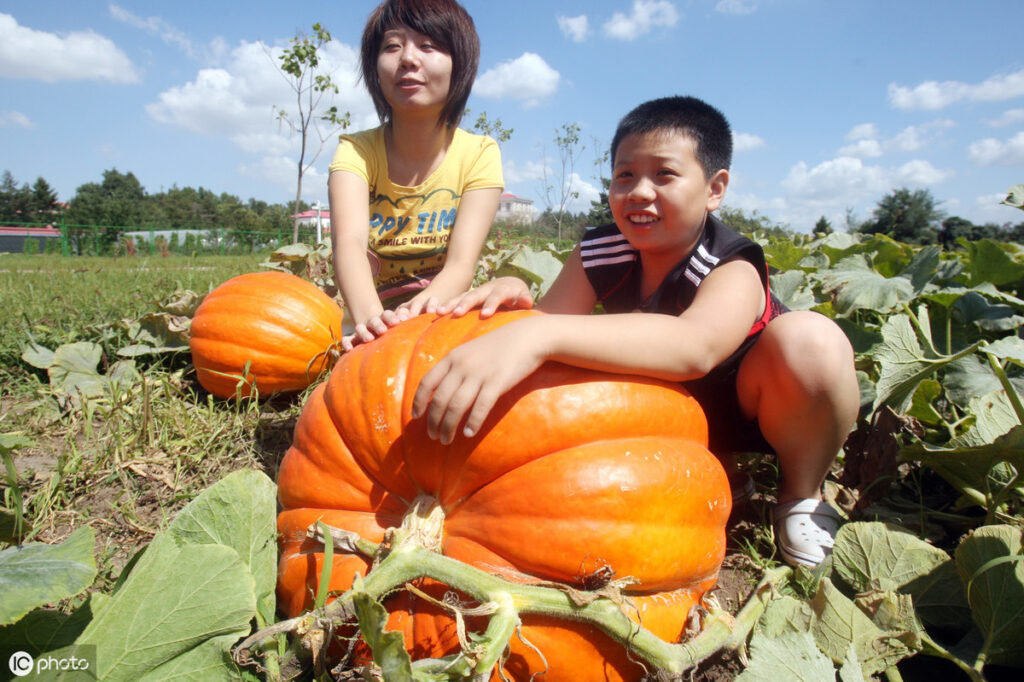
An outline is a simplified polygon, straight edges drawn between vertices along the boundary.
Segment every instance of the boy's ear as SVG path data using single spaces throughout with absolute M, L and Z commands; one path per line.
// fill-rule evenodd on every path
M 708 190 L 706 210 L 713 211 L 718 208 L 724 198 L 729 181 L 729 172 L 725 169 L 719 169 L 710 179 L 707 186 Z

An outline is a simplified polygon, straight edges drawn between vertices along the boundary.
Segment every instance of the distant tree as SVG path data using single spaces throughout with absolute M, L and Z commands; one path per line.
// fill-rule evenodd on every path
M 30 191 L 27 185 L 19 186 L 10 171 L 4 171 L 0 184 L 0 221 L 7 223 L 27 222 L 25 217 L 29 202 Z
M 768 218 L 760 214 L 755 210 L 748 215 L 741 209 L 723 206 L 717 210 L 721 220 L 734 230 L 749 235 L 760 232 L 768 235 L 785 237 L 789 234 L 784 227 L 774 223 Z
M 610 188 L 610 179 L 601 177 L 602 189 L 599 193 L 599 199 L 591 201 L 591 207 L 586 219 L 589 226 L 598 226 L 614 222 L 614 218 L 611 213 L 608 193 Z
M 862 226 L 861 232 L 885 234 L 898 241 L 914 244 L 929 244 L 937 242 L 939 233 L 939 223 L 944 216 L 932 194 L 927 190 L 913 190 L 902 188 L 892 192 L 881 199 L 874 210 L 872 220 Z
M 952 216 L 942 221 L 938 236 L 939 243 L 944 250 L 950 250 L 956 247 L 956 243 L 959 238 L 971 239 L 971 234 L 975 227 L 971 222 L 958 216 Z
M 563 224 L 568 217 L 567 208 L 569 201 L 579 198 L 579 191 L 575 188 L 575 165 L 585 148 L 580 136 L 581 128 L 577 122 L 562 124 L 561 130 L 556 129 L 554 140 L 558 153 L 559 165 L 555 179 L 550 178 L 548 165 L 545 162 L 542 180 L 546 207 L 552 216 L 557 227 L 557 239 L 561 241 Z
M 312 26 L 313 34 L 308 36 L 300 32 L 291 41 L 291 46 L 280 55 L 279 69 L 294 92 L 298 119 L 293 119 L 285 109 L 277 109 L 277 119 L 287 125 L 301 138 L 297 166 L 297 184 L 293 214 L 298 214 L 302 195 L 303 177 L 319 156 L 326 142 L 337 130 L 347 128 L 350 123 L 349 113 L 339 114 L 336 106 L 322 108 L 324 97 L 338 93 L 339 89 L 330 76 L 320 72 L 320 50 L 332 40 L 331 35 L 321 24 L 317 23 Z M 296 217 L 293 226 L 293 243 L 298 241 L 299 222 Z M 315 133 L 317 137 L 315 152 L 309 149 L 312 143 L 310 136 Z M 320 127 L 322 121 L 329 125 L 325 132 Z
M 822 237 L 833 233 L 833 229 L 830 222 L 823 214 L 817 221 L 812 231 L 813 234 L 818 237 Z
M 79 254 L 93 242 L 100 253 L 106 253 L 118 242 L 124 227 L 142 225 L 145 214 L 145 191 L 138 179 L 131 173 L 121 173 L 115 169 L 104 171 L 102 183 L 88 183 L 77 188 L 75 196 L 71 200 L 67 213 L 67 220 L 71 225 L 71 236 Z M 95 238 L 95 242 L 86 239 L 90 235 Z
M 487 112 L 482 110 L 473 125 L 472 130 L 478 134 L 489 136 L 497 142 L 499 146 L 509 140 L 514 132 L 513 128 L 504 128 L 501 118 L 497 118 L 493 120 L 488 119 Z M 470 114 L 470 109 L 465 109 L 465 117 L 468 118 Z
M 38 177 L 32 187 L 28 202 L 29 222 L 48 222 L 53 220 L 58 210 L 57 193 L 50 186 L 44 178 Z

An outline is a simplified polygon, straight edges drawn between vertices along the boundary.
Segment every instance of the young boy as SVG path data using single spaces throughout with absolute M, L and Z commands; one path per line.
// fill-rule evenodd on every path
M 413 416 L 426 415 L 431 436 L 450 443 L 464 417 L 467 437 L 478 431 L 497 398 L 548 360 L 606 371 L 645 375 L 680 382 L 703 404 L 709 420 L 710 450 L 721 457 L 744 450 L 775 451 L 783 477 L 773 518 L 781 554 L 790 564 L 818 565 L 830 551 L 840 518 L 820 497 L 824 477 L 855 421 L 860 402 L 851 346 L 842 331 L 827 317 L 808 311 L 788 311 L 772 297 L 762 248 L 728 228 L 710 213 L 720 206 L 728 185 L 732 146 L 730 127 L 721 112 L 691 97 L 670 97 L 643 103 L 621 120 L 610 147 L 613 171 L 608 200 L 616 223 L 591 230 L 575 249 L 538 308 L 549 314 L 515 321 L 454 349 L 425 376 L 414 398 Z M 533 304 L 527 285 L 514 278 L 498 278 L 438 308 L 459 315 L 479 305 L 485 317 L 501 306 L 525 309 Z M 600 302 L 608 314 L 589 315 Z

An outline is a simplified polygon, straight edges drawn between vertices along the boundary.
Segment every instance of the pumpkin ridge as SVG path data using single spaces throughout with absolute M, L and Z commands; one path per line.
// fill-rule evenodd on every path
M 251 287 L 241 287 L 236 290 L 232 288 L 225 292 L 220 292 L 216 298 L 211 299 L 206 311 L 215 313 L 236 314 L 249 313 L 258 319 L 274 320 L 272 326 L 282 327 L 297 337 L 315 337 L 321 335 L 340 340 L 340 325 L 342 317 L 341 309 L 334 310 L 318 304 L 315 298 L 298 293 L 311 307 L 319 308 L 322 314 L 338 318 L 339 329 L 335 330 L 332 325 L 325 325 L 321 320 L 296 314 L 286 298 L 280 300 L 265 297 L 253 292 Z M 227 300 L 222 297 L 230 293 L 231 300 Z M 238 305 L 247 301 L 252 305 Z M 268 314 L 272 312 L 278 313 L 274 317 Z

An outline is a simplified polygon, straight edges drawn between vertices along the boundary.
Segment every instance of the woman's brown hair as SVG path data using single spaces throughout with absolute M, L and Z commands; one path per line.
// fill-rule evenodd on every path
M 388 122 L 392 114 L 391 108 L 383 95 L 377 69 L 377 62 L 384 35 L 387 31 L 403 26 L 424 34 L 437 43 L 438 47 L 452 57 L 452 71 L 449 92 L 438 122 L 453 127 L 457 126 L 462 116 L 477 73 L 479 58 L 479 39 L 472 19 L 456 0 L 385 0 L 371 14 L 364 29 L 361 46 L 361 60 L 362 76 L 382 123 Z

